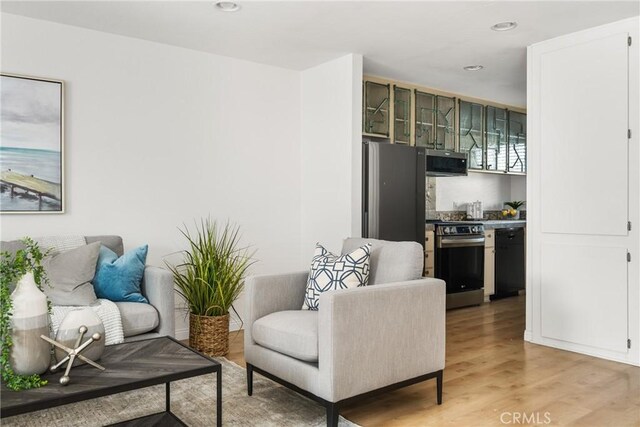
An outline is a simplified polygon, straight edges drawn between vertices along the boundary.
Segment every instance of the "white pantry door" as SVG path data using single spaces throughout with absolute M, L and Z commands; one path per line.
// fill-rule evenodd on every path
M 630 189 L 637 189 L 637 185 L 630 186 L 629 125 L 629 32 L 624 30 L 574 33 L 529 47 L 529 122 L 530 128 L 529 159 L 532 163 L 528 175 L 528 208 L 533 208 L 529 220 L 528 280 L 532 286 L 528 290 L 532 299 L 532 341 L 596 355 L 606 353 L 608 357 L 623 360 L 628 352 L 627 343 L 629 336 L 629 265 L 627 254 L 632 246 L 628 224 L 630 217 Z M 635 158 L 631 164 L 638 167 Z
M 628 33 L 619 33 L 562 47 L 544 54 L 541 59 L 541 107 L 540 112 L 541 130 L 542 172 L 541 181 L 542 233 L 627 236 L 628 213 Z

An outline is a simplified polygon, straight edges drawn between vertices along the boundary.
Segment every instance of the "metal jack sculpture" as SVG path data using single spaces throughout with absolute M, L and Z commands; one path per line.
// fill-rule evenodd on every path
M 101 370 L 105 370 L 105 368 L 84 356 L 80 353 L 95 341 L 98 341 L 102 338 L 100 333 L 95 333 L 86 341 L 80 345 L 85 333 L 89 330 L 84 325 L 79 328 L 79 334 L 73 349 L 69 348 L 58 342 L 42 334 L 41 338 L 64 351 L 68 353 L 68 355 L 56 364 L 50 367 L 50 372 L 56 372 L 58 368 L 68 361 L 64 375 L 59 380 L 62 386 L 69 384 L 70 380 L 69 374 L 75 360 L 77 358 Z

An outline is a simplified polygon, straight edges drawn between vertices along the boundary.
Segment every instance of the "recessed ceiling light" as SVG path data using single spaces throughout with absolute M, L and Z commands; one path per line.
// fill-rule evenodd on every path
M 239 11 L 240 7 L 237 3 L 225 1 L 221 1 L 216 3 L 217 8 L 222 11 L 227 12 L 234 12 Z
M 501 22 L 494 25 L 490 27 L 492 30 L 497 31 L 508 31 L 513 29 L 517 27 L 517 22 L 509 21 L 507 22 Z
M 464 70 L 469 71 L 478 71 L 483 69 L 484 67 L 481 65 L 471 65 L 463 67 Z

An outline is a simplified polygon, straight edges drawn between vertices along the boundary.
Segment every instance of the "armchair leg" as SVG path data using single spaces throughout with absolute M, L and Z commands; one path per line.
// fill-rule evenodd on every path
M 253 366 L 250 364 L 246 364 L 247 378 L 247 392 L 249 396 L 252 396 L 253 388 Z
M 338 425 L 339 413 L 338 405 L 334 403 L 328 402 L 327 401 L 326 412 L 327 417 L 326 421 L 327 423 L 327 427 L 337 427 Z
M 443 381 L 443 370 L 441 370 L 437 372 L 437 404 L 440 405 L 442 404 Z

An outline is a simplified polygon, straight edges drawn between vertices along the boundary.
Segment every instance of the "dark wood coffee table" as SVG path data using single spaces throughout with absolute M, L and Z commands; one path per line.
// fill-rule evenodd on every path
M 61 386 L 58 381 L 62 373 L 43 375 L 50 382 L 45 387 L 13 393 L 2 385 L 0 417 L 3 418 L 133 390 L 166 383 L 166 408 L 165 412 L 135 419 L 116 425 L 157 426 L 186 425 L 170 411 L 170 382 L 215 372 L 217 376 L 216 414 L 218 427 L 222 426 L 222 400 L 221 365 L 214 360 L 192 349 L 169 337 L 162 337 L 147 340 L 108 346 L 99 361 L 107 370 L 101 371 L 86 365 L 75 367 L 70 371 L 71 383 L 66 386 Z

